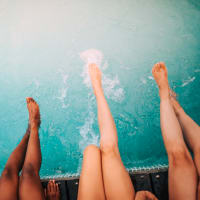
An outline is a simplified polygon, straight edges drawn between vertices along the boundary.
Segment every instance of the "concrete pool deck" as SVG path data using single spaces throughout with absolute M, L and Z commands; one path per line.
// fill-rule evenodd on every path
M 136 192 L 138 191 L 145 190 L 152 192 L 159 200 L 168 200 L 168 170 L 166 169 L 163 169 L 159 170 L 155 170 L 150 172 L 146 171 L 139 172 L 129 173 Z M 73 177 L 69 178 L 65 178 L 55 179 L 58 184 L 59 182 L 59 186 L 61 193 L 61 200 L 76 200 L 78 191 L 79 179 L 78 177 Z M 49 180 L 46 179 L 42 180 L 43 187 L 47 187 L 46 186 Z

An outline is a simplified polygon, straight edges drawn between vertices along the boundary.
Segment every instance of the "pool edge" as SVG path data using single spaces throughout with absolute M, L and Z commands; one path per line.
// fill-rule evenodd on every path
M 168 165 L 160 167 L 149 168 L 133 169 L 135 168 L 129 169 L 127 170 L 130 175 L 139 174 L 148 174 L 153 173 L 164 172 L 168 171 Z M 43 182 L 47 181 L 52 179 L 60 181 L 64 181 L 78 179 L 80 178 L 80 175 L 76 175 L 68 176 L 69 177 L 62 175 L 64 176 L 60 175 L 62 176 L 57 175 L 59 176 L 46 177 L 42 177 L 41 180 Z

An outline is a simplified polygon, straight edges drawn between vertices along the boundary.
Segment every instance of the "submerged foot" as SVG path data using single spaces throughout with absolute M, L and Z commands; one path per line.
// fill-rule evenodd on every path
M 101 72 L 96 64 L 90 64 L 89 67 L 89 71 L 90 77 L 92 84 L 95 94 L 101 89 L 102 89 L 101 80 Z
M 152 73 L 157 84 L 159 88 L 160 97 L 161 99 L 165 98 L 169 98 L 169 87 L 167 75 L 167 69 L 164 63 L 160 62 L 156 64 L 155 64 L 152 70 Z
M 40 125 L 40 113 L 38 104 L 37 104 L 33 98 L 29 97 L 26 98 L 27 102 L 27 106 L 29 113 L 29 122 L 30 126 L 35 126 L 39 127 Z
M 46 200 L 60 200 L 60 192 L 58 184 L 56 184 L 54 180 L 50 180 L 48 183 L 47 188 L 46 187 L 45 192 Z

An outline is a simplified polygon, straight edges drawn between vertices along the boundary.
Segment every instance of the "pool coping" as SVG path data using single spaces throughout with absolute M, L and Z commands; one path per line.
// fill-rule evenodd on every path
M 149 174 L 153 173 L 164 172 L 168 171 L 168 167 L 167 165 L 163 167 L 159 167 L 149 168 L 133 169 L 127 170 L 130 175 L 139 174 Z M 57 176 L 56 178 L 56 176 L 52 177 L 47 177 L 41 178 L 42 183 L 43 182 L 51 180 L 62 181 L 75 180 L 80 178 L 80 175 L 76 176 L 62 177 Z

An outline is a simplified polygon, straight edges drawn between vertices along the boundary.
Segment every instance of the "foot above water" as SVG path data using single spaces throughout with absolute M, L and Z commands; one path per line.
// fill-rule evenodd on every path
M 152 69 L 152 73 L 157 84 L 159 88 L 160 97 L 163 98 L 169 98 L 169 87 L 167 73 L 167 69 L 164 63 L 162 62 L 158 62 L 160 63 L 155 64 L 153 68 Z
M 101 76 L 102 78 L 101 72 L 96 64 L 90 64 L 89 67 L 89 73 L 92 84 L 94 91 L 94 92 L 98 92 L 98 90 L 102 88 L 101 81 Z
M 27 103 L 27 107 L 29 112 L 29 122 L 30 126 L 36 125 L 38 128 L 40 125 L 40 113 L 38 104 L 37 104 L 33 98 L 29 97 L 26 98 Z

